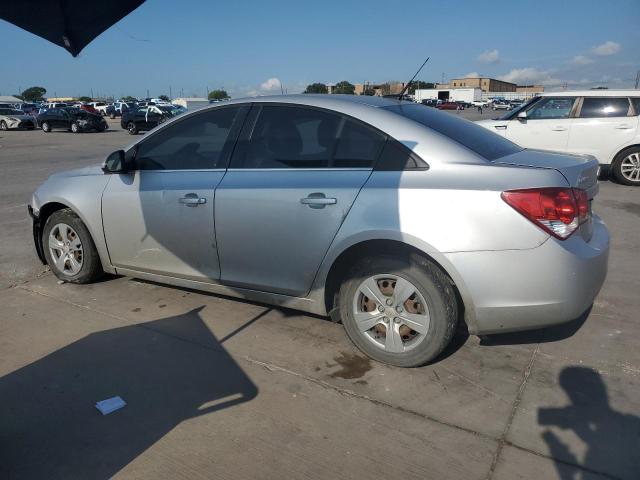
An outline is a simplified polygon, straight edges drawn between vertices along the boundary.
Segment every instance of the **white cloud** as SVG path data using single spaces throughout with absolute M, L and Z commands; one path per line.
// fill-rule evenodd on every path
M 499 50 L 495 49 L 485 51 L 479 55 L 478 54 L 477 60 L 483 63 L 492 64 L 499 63 L 500 60 L 499 55 Z
M 281 87 L 282 85 L 280 79 L 274 77 L 268 79 L 260 85 L 260 90 L 266 92 L 272 92 L 276 91 L 279 92 L 281 91 Z
M 604 56 L 614 55 L 621 50 L 621 45 L 613 41 L 607 41 L 600 45 L 593 47 L 592 51 L 595 55 Z
M 577 65 L 587 65 L 595 62 L 594 61 L 594 60 L 589 57 L 582 55 L 577 55 L 575 56 L 574 56 L 571 62 L 572 64 Z
M 498 79 L 505 81 L 522 85 L 529 84 L 556 85 L 562 83 L 562 80 L 552 77 L 550 72 L 541 70 L 531 67 L 525 67 L 527 68 L 514 69 L 504 75 L 498 77 Z
M 468 74 L 464 75 L 464 78 L 477 78 L 481 76 L 479 73 L 474 71 L 475 72 L 466 73 Z

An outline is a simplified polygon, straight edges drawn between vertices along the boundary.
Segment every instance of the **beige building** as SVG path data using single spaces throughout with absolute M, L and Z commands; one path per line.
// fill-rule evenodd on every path
M 388 83 L 376 84 L 371 84 L 367 83 L 363 84 L 355 84 L 355 95 L 363 95 L 366 90 L 373 90 L 376 96 L 391 95 L 397 95 L 401 93 L 403 89 L 406 84 L 402 82 L 386 82 Z
M 519 93 L 543 93 L 544 91 L 544 86 L 540 85 L 524 85 L 520 86 L 517 86 L 516 91 Z
M 471 78 L 462 78 L 452 79 L 446 84 L 437 84 L 436 88 L 440 89 L 463 88 L 480 88 L 483 93 L 492 92 L 516 92 L 518 88 L 516 84 L 495 79 L 482 77 L 475 77 Z

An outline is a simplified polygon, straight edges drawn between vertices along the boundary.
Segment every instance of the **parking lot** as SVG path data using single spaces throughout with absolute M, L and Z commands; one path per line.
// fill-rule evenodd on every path
M 0 435 L 0 478 L 108 478 L 115 475 L 139 478 L 212 478 L 595 479 L 600 478 L 637 479 L 640 475 L 640 314 L 640 189 L 603 181 L 593 209 L 608 225 L 612 239 L 608 278 L 592 309 L 572 323 L 542 331 L 479 338 L 459 333 L 438 361 L 418 369 L 400 369 L 378 364 L 363 356 L 347 339 L 341 325 L 299 312 L 126 278 L 110 277 L 88 286 L 62 284 L 40 264 L 34 252 L 26 206 L 35 187 L 53 172 L 99 163 L 109 153 L 134 141 L 113 119 L 107 132 L 78 134 L 64 132 L 14 131 L 0 133 Z M 94 406 L 95 402 L 117 394 L 128 403 L 122 410 L 102 417 Z M 450 114 L 480 119 L 476 110 Z M 496 112 L 485 111 L 481 118 L 492 118 Z

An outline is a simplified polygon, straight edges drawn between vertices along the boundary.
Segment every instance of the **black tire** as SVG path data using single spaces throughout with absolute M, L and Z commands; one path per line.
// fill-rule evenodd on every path
M 0 121 L 0 130 L 5 131 L 9 130 L 8 129 L 8 126 L 4 120 L 2 121 Z
M 51 127 L 49 123 L 50 122 L 44 121 L 41 126 L 41 129 L 46 133 L 47 133 L 51 132 Z
M 80 128 L 77 122 L 73 122 L 71 126 L 71 132 L 74 133 L 80 133 Z
M 400 367 L 416 367 L 424 365 L 439 355 L 450 342 L 455 332 L 458 321 L 458 307 L 455 292 L 449 280 L 443 272 L 429 260 L 418 255 L 412 255 L 404 259 L 393 257 L 370 257 L 357 262 L 347 275 L 341 286 L 339 296 L 339 308 L 345 331 L 354 344 L 364 353 L 376 361 Z M 401 353 L 388 352 L 374 344 L 357 328 L 352 306 L 361 283 L 369 277 L 381 274 L 390 274 L 407 280 L 413 284 L 426 301 L 430 318 L 429 326 L 424 339 L 412 349 Z
M 134 135 L 138 133 L 138 129 L 134 122 L 129 122 L 127 125 L 127 130 L 130 135 Z
M 79 284 L 85 284 L 90 283 L 98 279 L 104 274 L 98 253 L 92 238 L 88 230 L 82 220 L 69 208 L 55 211 L 47 220 L 43 229 L 42 236 L 42 241 L 45 257 L 50 268 L 57 278 L 67 282 Z M 78 273 L 74 275 L 67 274 L 58 269 L 53 259 L 48 243 L 49 236 L 53 228 L 60 223 L 70 226 L 77 234 L 82 245 L 82 265 Z
M 640 147 L 636 146 L 624 150 L 617 155 L 612 164 L 611 168 L 611 172 L 614 178 L 618 183 L 629 186 L 640 186 L 640 175 L 637 180 L 628 178 L 623 173 L 623 161 L 628 157 L 632 155 L 635 161 L 640 162 Z

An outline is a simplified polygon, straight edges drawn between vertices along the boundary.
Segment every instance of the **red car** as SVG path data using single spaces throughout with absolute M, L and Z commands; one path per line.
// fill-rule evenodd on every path
M 90 113 L 96 114 L 99 112 L 92 106 L 87 104 L 83 104 L 79 106 L 79 109 L 86 111 Z
M 465 108 L 461 105 L 457 103 L 451 102 L 444 102 L 435 106 L 437 107 L 435 108 L 442 110 L 461 110 Z

